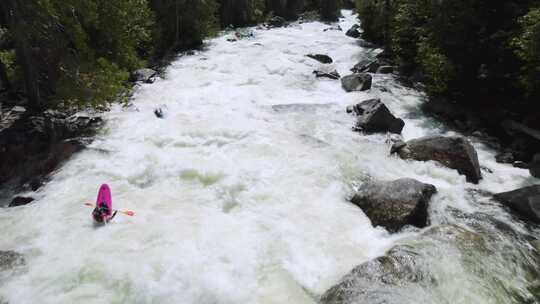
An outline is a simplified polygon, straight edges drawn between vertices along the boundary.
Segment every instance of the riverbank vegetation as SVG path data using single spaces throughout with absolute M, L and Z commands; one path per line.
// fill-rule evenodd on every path
M 362 25 L 364 39 L 383 45 L 386 51 L 400 67 L 400 72 L 423 82 L 430 97 L 441 98 L 463 105 L 485 109 L 503 108 L 537 123 L 531 127 L 540 127 L 540 122 L 538 113 L 540 92 L 540 1 L 515 1 L 455 0 L 451 1 L 413 0 L 357 0 L 356 5 Z
M 131 71 L 157 62 L 166 55 L 201 46 L 204 38 L 214 35 L 221 29 L 230 26 L 246 26 L 262 22 L 268 16 L 280 16 L 289 20 L 298 19 L 298 14 L 308 9 L 319 10 L 322 17 L 328 19 L 337 18 L 338 1 L 334 0 L 307 1 L 297 0 L 280 1 L 276 0 L 63 0 L 1 0 L 0 5 L 0 86 L 2 100 L 21 100 L 31 110 L 65 106 L 99 106 L 124 97 L 130 86 L 128 80 Z

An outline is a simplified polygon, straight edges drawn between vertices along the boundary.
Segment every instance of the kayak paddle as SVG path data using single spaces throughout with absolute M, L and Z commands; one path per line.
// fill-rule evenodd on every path
M 118 210 L 114 209 L 112 210 L 129 216 L 133 216 L 136 214 L 132 211 L 128 210 Z M 85 203 L 84 205 L 91 207 L 95 207 L 95 205 L 91 203 Z

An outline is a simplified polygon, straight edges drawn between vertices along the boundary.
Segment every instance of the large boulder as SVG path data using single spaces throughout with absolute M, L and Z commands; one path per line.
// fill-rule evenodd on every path
M 139 69 L 132 72 L 131 75 L 131 80 L 135 82 L 153 83 L 157 74 L 158 73 L 154 70 L 147 68 L 142 68 L 144 69 Z
M 324 64 L 329 64 L 333 62 L 332 58 L 327 55 L 323 54 L 308 54 L 306 56 L 320 62 Z
M 14 251 L 0 251 L 0 271 L 3 271 L 11 269 L 17 266 L 23 265 L 25 261 L 23 255 Z
M 346 92 L 357 91 L 364 91 L 370 89 L 372 84 L 372 76 L 365 73 L 359 74 L 354 74 L 342 77 L 341 80 L 342 87 Z
M 374 73 L 379 69 L 380 65 L 376 60 L 368 59 L 363 59 L 352 67 L 350 71 L 354 73 Z
M 385 132 L 400 134 L 405 124 L 403 120 L 395 117 L 383 103 L 378 99 L 368 99 L 352 107 L 352 110 L 358 117 L 356 128 L 357 130 L 368 133 Z
M 78 113 L 71 115 L 61 112 L 49 110 L 39 114 L 29 113 L 17 117 L 11 122 L 0 129 L 0 188 L 4 184 L 9 184 L 17 187 L 29 183 L 32 190 L 36 190 L 44 177 L 57 168 L 59 164 L 84 147 L 86 138 L 91 138 L 95 130 L 101 124 L 101 118 L 87 113 Z
M 398 148 L 394 147 L 392 150 L 404 159 L 412 159 L 420 161 L 436 161 L 449 168 L 455 169 L 461 174 L 466 176 L 468 182 L 474 183 L 478 183 L 482 176 L 480 171 L 480 167 L 476 150 L 468 140 L 462 137 L 428 136 L 408 141 L 404 146 Z
M 360 28 L 361 27 L 357 24 L 354 24 L 346 33 L 347 36 L 354 38 L 359 38 L 361 34 L 359 30 Z
M 529 165 L 529 169 L 530 173 L 533 177 L 540 178 L 540 153 L 535 155 L 534 156 L 532 161 Z
M 323 294 L 320 303 L 325 304 L 347 304 L 370 303 L 400 304 L 407 303 L 426 303 L 417 297 L 421 293 L 423 288 L 432 289 L 437 288 L 439 279 L 433 271 L 434 267 L 426 260 L 431 258 L 433 249 L 444 253 L 443 249 L 456 249 L 461 252 L 480 251 L 485 248 L 485 241 L 480 235 L 455 225 L 441 225 L 429 229 L 420 235 L 418 240 L 394 246 L 385 255 L 359 265 L 341 279 L 341 281 Z
M 540 223 L 540 185 L 534 185 L 507 192 L 499 193 L 494 195 L 494 199 L 502 203 L 523 217 L 539 223 Z
M 404 178 L 388 182 L 368 182 L 362 185 L 350 201 L 361 208 L 372 222 L 373 226 L 382 226 L 393 232 L 397 231 L 406 225 L 412 225 L 418 227 L 425 227 L 428 223 L 428 208 L 431 197 L 436 191 L 435 186 L 423 183 L 413 179 L 408 178 Z

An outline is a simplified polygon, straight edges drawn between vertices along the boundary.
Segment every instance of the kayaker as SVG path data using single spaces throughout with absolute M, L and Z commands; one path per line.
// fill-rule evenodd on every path
M 109 208 L 108 208 L 106 203 L 102 202 L 93 210 L 92 215 L 95 221 L 99 223 L 105 223 L 110 221 L 114 218 L 117 213 L 116 209 L 113 214 Z

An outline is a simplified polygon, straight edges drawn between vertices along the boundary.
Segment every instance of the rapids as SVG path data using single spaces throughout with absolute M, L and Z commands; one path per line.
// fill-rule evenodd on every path
M 413 238 L 420 232 L 414 229 L 391 235 L 383 229 L 372 227 L 367 217 L 347 200 L 357 185 L 370 178 L 389 180 L 408 176 L 435 185 L 440 192 L 432 198 L 431 224 L 454 223 L 473 229 L 463 217 L 447 210 L 458 210 L 460 214 L 487 214 L 509 226 L 520 237 L 508 236 L 494 227 L 481 230 L 497 239 L 490 254 L 477 255 L 483 273 L 469 267 L 455 250 L 435 252 L 429 261 L 439 282 L 435 289 L 414 288 L 409 295 L 419 303 L 519 303 L 518 299 L 531 299 L 529 269 L 534 258 L 523 235 L 539 235 L 492 201 L 471 195 L 471 189 L 501 192 L 534 183 L 527 171 L 494 162 L 495 152 L 473 139 L 485 177 L 479 185 L 468 184 L 457 172 L 432 163 L 405 161 L 389 155 L 390 144 L 387 135 L 363 135 L 351 131 L 355 118 L 345 113 L 345 108 L 364 99 L 378 97 L 406 124 L 402 134 L 406 140 L 429 134 L 455 134 L 419 111 L 423 93 L 401 86 L 392 75 L 375 75 L 373 88 L 367 92 L 345 93 L 338 80 L 316 79 L 311 71 L 325 67 L 304 55 L 311 53 L 329 54 L 335 61 L 331 66 L 344 76 L 359 59 L 376 55 L 377 50 L 364 48 L 340 31 L 322 31 L 330 25 L 312 22 L 268 30 L 253 28 L 254 36 L 229 43 L 230 32 L 206 41 L 206 49 L 189 56 L 181 56 L 168 67 L 163 78 L 136 88 L 130 107 L 116 106 L 104 116 L 106 123 L 90 147 L 69 160 L 35 196 L 37 202 L 21 207 L 0 209 L 0 250 L 14 250 L 25 254 L 26 265 L 8 273 L 0 273 L 0 299 L 12 304 L 31 303 L 195 303 L 199 304 L 280 303 L 316 303 L 322 294 L 355 266 L 380 255 L 400 241 Z M 98 229 L 91 223 L 91 209 L 82 205 L 95 200 L 100 183 L 111 184 L 114 208 L 135 210 L 136 217 L 118 215 L 112 223 Z M 345 30 L 356 22 L 356 16 L 345 10 L 339 24 Z M 158 106 L 165 111 L 165 119 L 157 119 L 152 112 Z

